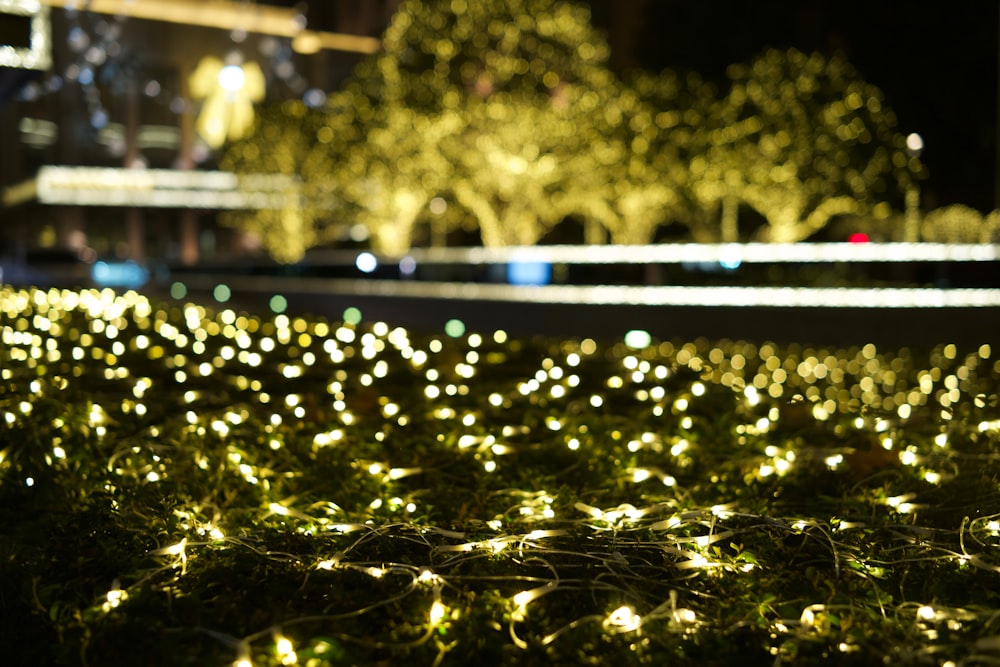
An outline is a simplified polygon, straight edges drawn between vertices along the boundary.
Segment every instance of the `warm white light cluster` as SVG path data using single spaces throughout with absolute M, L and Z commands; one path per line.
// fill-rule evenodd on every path
M 36 179 L 37 199 L 43 204 L 68 204 L 73 205 L 227 209 L 278 209 L 284 206 L 286 193 L 293 184 L 289 177 L 281 175 L 238 175 L 228 172 L 155 169 L 130 169 L 95 167 L 44 166 L 39 171 Z
M 30 17 L 31 22 L 30 35 L 30 46 L 26 48 L 16 48 L 10 45 L 0 44 L 0 67 L 42 70 L 48 70 L 52 62 L 50 11 L 48 6 L 39 0 L 0 0 L 0 14 L 8 14 L 17 16 Z
M 585 286 L 573 285 L 519 286 L 483 283 L 454 283 L 423 281 L 405 281 L 199 275 L 185 278 L 187 286 L 210 289 L 222 280 L 235 290 L 247 293 L 270 293 L 276 290 L 307 294 L 349 293 L 364 296 L 451 299 L 462 301 L 484 301 L 605 305 L 682 306 L 705 307 L 846 308 L 878 309 L 891 308 L 1000 308 L 1000 288 L 827 288 L 748 286 L 632 286 L 610 285 Z
M 979 262 L 1000 260 L 1000 246 L 991 244 L 893 243 L 679 243 L 644 245 L 559 245 L 500 247 L 456 247 L 412 248 L 406 255 L 418 264 L 505 264 L 513 262 L 534 262 L 578 264 L 708 264 L 734 266 L 741 264 L 798 263 L 889 262 Z M 307 254 L 311 260 L 331 263 L 352 264 L 355 254 L 347 251 L 328 251 L 316 250 Z
M 615 583 L 621 573 L 654 565 L 677 576 L 684 591 L 696 580 L 740 584 L 767 570 L 753 540 L 791 538 L 829 552 L 834 571 L 877 581 L 888 566 L 844 546 L 871 525 L 867 516 L 770 516 L 727 497 L 700 506 L 692 500 L 697 468 L 720 439 L 731 438 L 736 457 L 705 472 L 709 484 L 777 485 L 806 466 L 840 480 L 880 478 L 869 490 L 874 513 L 907 515 L 894 539 L 913 546 L 926 540 L 930 557 L 993 575 L 1000 521 L 995 513 L 975 517 L 960 527 L 957 546 L 929 533 L 906 532 L 925 509 L 927 485 L 947 483 L 970 443 L 989 449 L 997 433 L 995 378 L 1000 369 L 989 344 L 964 354 L 954 345 L 939 346 L 922 367 L 910 357 L 865 345 L 845 351 L 806 348 L 791 352 L 770 344 L 656 341 L 649 333 L 604 346 L 591 339 L 556 341 L 500 382 L 479 383 L 518 351 L 501 331 L 490 338 L 476 333 L 419 340 L 387 324 L 335 324 L 282 315 L 264 321 L 226 308 L 216 313 L 196 304 L 161 312 L 136 293 L 0 289 L 0 377 L 20 391 L 1 404 L 0 428 L 20 428 L 43 412 L 40 398 L 53 398 L 85 371 L 121 386 L 120 401 L 86 399 L 73 418 L 88 439 L 107 451 L 108 493 L 113 499 L 118 482 L 154 485 L 170 480 L 181 454 L 160 445 L 165 426 L 151 425 L 138 441 L 119 441 L 116 426 L 144 408 L 154 412 L 165 391 L 177 408 L 170 426 L 197 445 L 187 452 L 193 474 L 227 475 L 249 499 L 236 510 L 303 539 L 319 535 L 324 546 L 303 560 L 317 579 L 348 571 L 366 577 L 419 599 L 412 624 L 418 636 L 394 647 L 414 647 L 445 634 L 466 608 L 446 596 L 477 577 L 458 565 L 489 561 L 505 586 L 499 599 L 514 645 L 527 649 L 526 630 L 547 646 L 585 623 L 637 644 L 659 626 L 683 638 L 714 623 L 698 597 L 681 607 L 676 591 L 639 592 Z M 490 510 L 470 509 L 467 528 L 446 528 L 419 515 L 435 505 L 419 488 L 424 476 L 440 474 L 440 458 L 450 456 L 486 487 L 540 448 L 568 466 L 611 455 L 616 496 L 573 498 L 562 484 L 489 489 Z M 175 581 L 203 563 L 209 549 L 257 549 L 237 527 L 233 509 L 199 501 L 174 507 L 171 533 L 151 552 L 163 574 Z M 545 627 L 539 599 L 579 590 L 581 578 L 561 578 L 562 566 L 576 557 L 603 577 L 609 597 L 560 628 Z M 283 456 L 311 457 L 319 465 L 341 456 L 363 497 L 331 498 L 295 485 L 303 472 Z M 793 618 L 769 618 L 773 644 L 832 633 L 834 607 L 797 599 Z M 926 637 L 956 630 L 978 615 L 935 602 L 897 604 L 893 610 Z M 266 642 L 277 663 L 294 664 L 316 648 L 274 627 L 226 643 L 240 650 L 236 664 L 251 665 L 250 644 Z M 387 536 L 426 546 L 430 559 L 417 564 L 361 555 L 362 547 Z M 422 461 L 396 446 L 400 429 L 414 423 L 437 443 L 438 461 Z M 46 441 L 45 461 L 64 473 L 79 455 L 71 439 L 58 436 Z M 117 584 L 94 600 L 93 611 L 110 612 L 144 591 L 132 581 L 125 589 Z M 587 417 L 629 401 L 637 420 L 605 422 Z M 903 406 L 926 407 L 938 422 L 909 429 Z M 212 388 L 222 377 L 239 399 L 215 406 Z M 731 433 L 709 421 L 724 409 Z M 43 364 L 64 364 L 61 375 L 37 372 Z M 859 650 L 849 639 L 834 645 L 841 653 Z M 68 413 L 52 419 L 57 432 L 71 419 Z M 821 431 L 830 439 L 782 435 Z M 10 466 L 7 448 L 0 450 L 0 466 Z M 900 470 L 912 484 L 895 486 Z M 37 480 L 23 477 L 16 482 L 32 488 Z M 376 447 L 357 454 L 359 442 Z M 371 608 L 346 611 L 360 617 Z

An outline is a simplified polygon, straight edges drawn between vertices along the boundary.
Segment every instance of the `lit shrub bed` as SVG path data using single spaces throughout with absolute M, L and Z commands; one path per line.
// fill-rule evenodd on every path
M 988 345 L 966 351 L 947 344 L 932 350 L 825 349 L 725 341 L 510 340 L 502 333 L 420 336 L 384 323 L 346 323 L 278 316 L 266 319 L 193 305 L 163 310 L 135 293 L 34 291 L 0 290 L 0 617 L 7 664 L 331 664 L 589 664 L 820 663 L 953 664 L 1000 660 L 1000 499 L 998 450 L 1000 365 Z

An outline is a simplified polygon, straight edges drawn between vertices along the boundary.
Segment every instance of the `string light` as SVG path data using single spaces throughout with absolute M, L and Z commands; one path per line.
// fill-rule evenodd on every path
M 469 637 L 510 628 L 495 641 L 524 649 L 536 643 L 565 658 L 601 632 L 611 655 L 634 655 L 661 641 L 714 640 L 753 620 L 764 652 L 807 652 L 821 643 L 835 653 L 877 650 L 843 629 L 888 623 L 923 647 L 949 634 L 956 643 L 978 641 L 989 613 L 965 600 L 971 577 L 999 571 L 997 514 L 989 491 L 976 489 L 982 514 L 948 529 L 936 499 L 992 465 L 999 369 L 990 349 L 941 345 L 925 353 L 863 346 L 827 349 L 731 341 L 651 341 L 641 352 L 620 342 L 476 339 L 462 338 L 430 338 L 360 323 L 349 343 L 335 337 L 340 325 L 289 317 L 261 318 L 191 306 L 161 311 L 138 294 L 1 289 L 0 293 L 0 354 L 5 392 L 0 398 L 5 441 L 20 443 L 30 428 L 47 434 L 42 450 L 5 447 L 0 462 L 0 491 L 52 500 L 52 485 L 77 489 L 67 497 L 151 543 L 116 542 L 119 580 L 79 616 L 97 638 L 110 626 L 173 598 L 196 598 L 205 582 L 218 570 L 260 568 L 259 586 L 283 593 L 282 615 L 263 608 L 245 637 L 218 636 L 239 663 L 293 664 L 351 649 L 359 662 L 382 650 L 433 660 L 440 645 L 472 650 Z M 906 569 L 963 583 L 921 600 L 918 592 L 898 601 L 882 594 Z M 813 590 L 808 568 L 789 567 L 804 558 L 830 587 L 821 605 L 788 590 Z M 458 363 L 476 367 L 465 394 L 457 392 Z M 421 391 L 430 381 L 457 390 L 429 399 Z M 240 359 L 236 348 L 262 350 L 259 367 Z M 129 346 L 127 334 L 144 330 L 150 344 Z M 101 538 L 84 535 L 73 543 L 103 550 Z M 109 353 L 127 373 L 104 376 Z M 720 585 L 755 594 L 712 597 Z M 299 368 L 293 395 L 283 368 Z M 336 360 L 323 345 L 333 339 L 345 356 Z M 940 397 L 958 393 L 944 419 Z M 149 412 L 143 418 L 129 406 L 141 397 Z M 43 362 L 51 348 L 65 352 L 57 362 Z M 914 409 L 908 421 L 896 414 L 902 403 Z M 174 371 L 184 368 L 189 379 L 177 386 Z M 419 367 L 411 362 L 417 349 L 427 354 Z M 565 396 L 552 398 L 551 385 L 564 386 Z M 661 392 L 639 391 L 655 381 Z M 517 391 L 534 380 L 538 391 Z M 158 509 L 169 492 L 170 510 Z M 371 372 L 383 360 L 386 374 Z

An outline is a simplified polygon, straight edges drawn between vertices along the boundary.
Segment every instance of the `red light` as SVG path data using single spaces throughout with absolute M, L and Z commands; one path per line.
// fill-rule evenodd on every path
M 867 234 L 858 232 L 860 233 L 851 233 L 848 238 L 848 242 L 856 244 L 861 243 L 868 243 L 870 240 Z

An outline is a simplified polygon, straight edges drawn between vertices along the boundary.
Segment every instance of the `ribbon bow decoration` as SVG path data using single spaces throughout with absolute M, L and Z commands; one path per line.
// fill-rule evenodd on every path
M 204 100 L 196 125 L 198 133 L 211 148 L 219 148 L 227 139 L 234 140 L 243 137 L 252 125 L 254 117 L 253 103 L 263 100 L 265 92 L 265 79 L 259 64 L 252 62 L 237 64 L 226 64 L 218 58 L 208 56 L 202 59 L 189 80 L 191 98 Z

